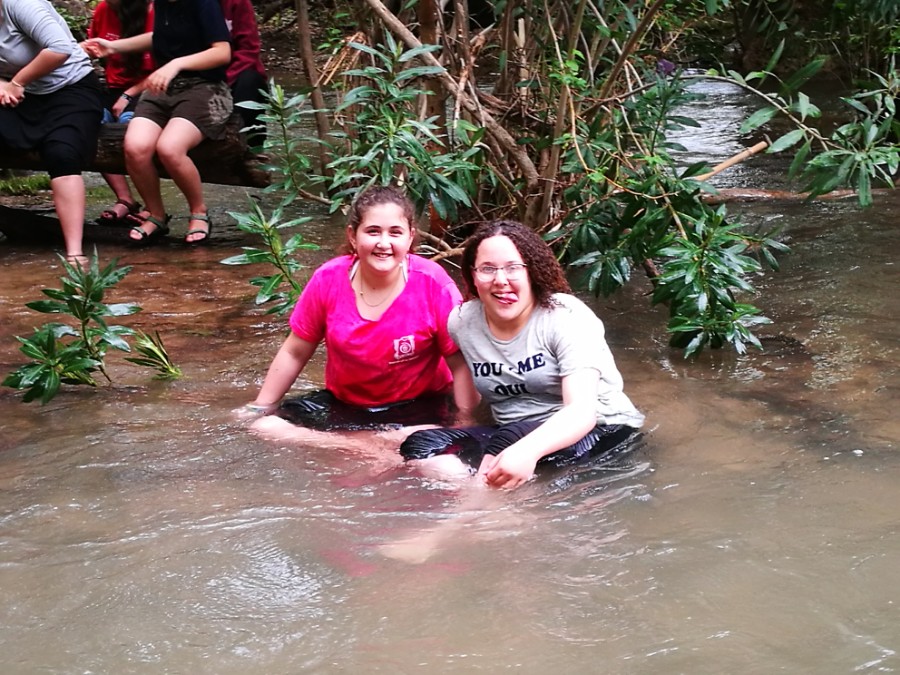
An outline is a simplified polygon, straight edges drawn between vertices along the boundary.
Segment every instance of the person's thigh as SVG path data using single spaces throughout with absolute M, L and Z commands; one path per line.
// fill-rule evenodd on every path
M 636 430 L 631 427 L 623 425 L 607 425 L 599 424 L 577 442 L 540 460 L 541 465 L 547 464 L 557 466 L 564 466 L 606 453 L 617 448 L 632 436 Z
M 168 157 L 186 155 L 189 150 L 197 146 L 204 138 L 203 134 L 193 122 L 179 117 L 173 117 L 166 125 L 158 138 L 156 146 L 158 154 L 162 157 Z
M 144 92 L 138 100 L 137 104 L 134 109 L 135 119 L 145 119 L 153 122 L 161 129 L 165 127 L 172 115 L 172 110 L 173 106 L 169 94 L 152 94 L 148 92 Z
M 523 438 L 542 424 L 540 421 L 519 421 L 500 426 L 495 430 L 485 448 L 485 454 L 496 455 Z
M 285 399 L 275 413 L 295 424 L 328 431 L 343 430 L 384 429 L 426 425 L 450 425 L 453 417 L 449 397 L 445 395 L 425 395 L 416 399 L 369 407 L 350 405 L 339 400 L 326 389 L 296 397 Z
M 454 455 L 474 470 L 480 465 L 492 435 L 495 431 L 495 427 L 477 427 L 455 428 L 439 427 L 414 432 L 404 440 L 400 447 L 400 452 L 405 461 L 426 459 L 444 455 Z
M 203 137 L 215 140 L 219 140 L 224 137 L 225 127 L 233 111 L 233 105 L 231 91 L 224 82 L 193 82 L 190 86 L 186 86 L 173 96 L 172 120 L 179 118 L 189 121 L 200 131 Z

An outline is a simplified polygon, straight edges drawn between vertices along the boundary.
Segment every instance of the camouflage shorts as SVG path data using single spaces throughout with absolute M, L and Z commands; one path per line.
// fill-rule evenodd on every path
M 176 117 L 186 119 L 195 125 L 207 139 L 220 140 L 224 135 L 225 126 L 232 113 L 233 105 L 230 89 L 225 82 L 213 82 L 197 78 L 177 78 L 170 84 L 166 93 L 160 94 L 143 93 L 135 111 L 135 116 L 146 118 L 164 128 L 170 119 Z

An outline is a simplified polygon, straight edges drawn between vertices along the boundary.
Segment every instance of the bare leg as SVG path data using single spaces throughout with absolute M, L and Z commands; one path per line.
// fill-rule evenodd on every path
M 129 124 L 125 135 L 124 144 L 125 159 L 128 172 L 145 205 L 145 213 L 154 216 L 162 221 L 165 217 L 165 209 L 161 195 L 159 174 L 154 164 L 157 142 L 163 130 L 155 123 L 145 118 L 135 118 Z M 148 234 L 152 233 L 156 228 L 151 222 L 140 227 Z M 137 240 L 141 238 L 137 236 L 131 237 Z
M 492 490 L 479 477 L 467 477 L 460 485 L 459 501 L 447 518 L 443 519 L 436 524 L 429 522 L 428 527 L 416 531 L 396 541 L 381 545 L 378 550 L 383 556 L 411 564 L 420 564 L 425 562 L 443 548 L 455 537 L 464 533 L 471 535 L 498 530 L 496 520 L 502 513 L 500 509 L 504 502 L 503 496 Z M 498 529 L 504 533 L 504 525 Z
M 188 151 L 197 146 L 203 139 L 203 135 L 195 125 L 186 119 L 176 117 L 170 120 L 158 141 L 157 150 L 160 160 L 186 199 L 191 214 L 206 214 L 207 210 L 203 194 L 202 183 L 198 169 L 188 155 Z M 205 238 L 205 231 L 187 234 L 186 241 L 190 242 Z
M 427 561 L 454 537 L 465 532 L 471 535 L 483 531 L 489 533 L 498 531 L 497 516 L 503 517 L 499 531 L 505 532 L 509 520 L 498 508 L 504 503 L 502 497 L 485 482 L 484 474 L 495 458 L 489 455 L 484 457 L 476 475 L 472 476 L 468 466 L 454 455 L 438 455 L 414 462 L 419 472 L 426 476 L 455 484 L 459 487 L 459 501 L 451 515 L 435 525 L 379 547 L 379 552 L 386 557 L 413 564 L 420 564 Z
M 72 258 L 83 255 L 83 234 L 85 211 L 85 188 L 83 179 L 81 175 L 67 175 L 51 179 L 51 188 L 57 216 L 60 222 L 66 250 L 66 256 Z
M 129 208 L 125 206 L 120 202 L 134 203 L 135 201 L 126 177 L 119 174 L 105 174 L 101 174 L 114 193 L 116 198 L 117 202 L 106 210 L 117 219 L 123 219 L 129 212 Z
M 260 418 L 252 423 L 250 429 L 269 440 L 290 442 L 320 448 L 355 451 L 364 454 L 382 455 L 387 452 L 397 454 L 398 464 L 401 458 L 397 452 L 404 439 L 415 431 L 433 427 L 433 425 L 424 425 L 377 431 L 326 432 L 295 425 L 285 419 L 272 415 Z

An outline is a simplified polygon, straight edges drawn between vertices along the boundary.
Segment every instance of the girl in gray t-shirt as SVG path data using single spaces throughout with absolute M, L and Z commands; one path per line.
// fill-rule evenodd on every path
M 642 426 L 644 418 L 623 392 L 623 383 L 605 339 L 602 321 L 583 303 L 572 295 L 562 270 L 547 244 L 530 229 L 514 221 L 494 221 L 479 228 L 463 252 L 462 273 L 469 295 L 475 297 L 450 314 L 448 329 L 467 361 L 471 382 L 454 384 L 458 393 L 468 388 L 478 393 L 473 396 L 463 395 L 463 400 L 480 398 L 488 403 L 496 426 L 425 430 L 412 434 L 400 448 L 405 459 L 439 463 L 465 462 L 473 466 L 489 485 L 514 489 L 529 479 L 539 463 L 567 463 L 616 448 Z

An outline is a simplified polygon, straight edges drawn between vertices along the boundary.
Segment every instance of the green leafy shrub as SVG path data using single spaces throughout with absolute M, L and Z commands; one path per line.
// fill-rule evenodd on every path
M 101 269 L 96 251 L 88 265 L 71 264 L 62 258 L 65 274 L 61 279 L 61 288 L 41 290 L 48 299 L 26 303 L 27 307 L 45 314 L 65 315 L 72 318 L 74 325 L 57 322 L 48 323 L 38 328 L 30 338 L 16 337 L 21 344 L 20 351 L 32 361 L 11 373 L 3 380 L 2 385 L 26 391 L 23 398 L 26 403 L 38 398 L 44 405 L 57 394 L 62 383 L 98 386 L 94 375 L 99 372 L 107 381 L 111 381 L 106 369 L 105 358 L 110 348 L 129 353 L 128 337 L 137 336 L 136 348 L 143 357 L 128 359 L 139 365 L 155 368 L 158 372 L 157 377 L 171 378 L 180 376 L 180 370 L 172 364 L 158 334 L 152 338 L 126 326 L 107 323 L 107 319 L 135 314 L 142 309 L 135 303 L 104 303 L 105 294 L 125 277 L 131 267 L 117 267 L 117 259 Z

